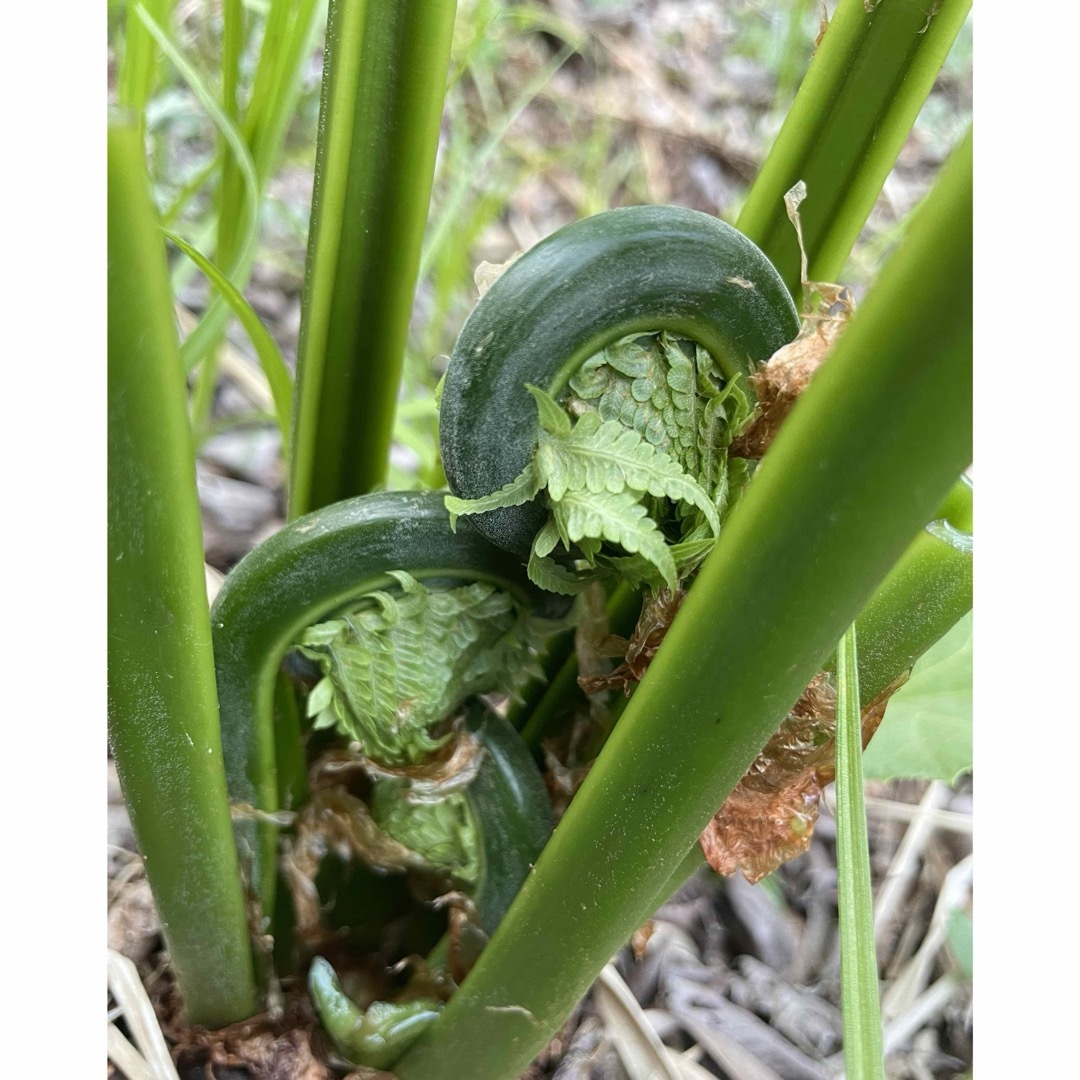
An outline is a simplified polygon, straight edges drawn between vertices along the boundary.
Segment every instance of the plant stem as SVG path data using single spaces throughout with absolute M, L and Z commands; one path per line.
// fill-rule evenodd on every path
M 970 483 L 963 479 L 955 485 L 945 503 L 935 514 L 935 521 L 920 532 L 860 614 L 857 623 L 860 646 L 858 652 L 859 687 L 864 701 L 872 701 L 972 608 L 973 568 L 970 531 L 972 495 Z M 935 528 L 945 522 L 947 529 Z
M 971 6 L 971 0 L 885 0 L 867 12 L 863 0 L 840 0 L 782 127 L 737 219 L 737 227 L 764 249 L 795 297 L 800 295 L 800 255 L 797 240 L 786 213 L 783 196 L 799 180 L 806 182 L 808 194 L 800 213 L 811 281 L 836 281 Z
M 867 830 L 863 797 L 861 712 L 857 668 L 856 630 L 854 624 L 843 634 L 837 653 L 836 791 L 838 892 L 841 963 L 841 995 L 845 1072 L 846 1080 L 884 1080 L 883 1051 Z
M 577 681 L 579 670 L 576 651 L 572 649 L 546 686 L 534 707 L 528 713 L 511 711 L 511 720 L 518 715 L 529 715 L 522 729 L 523 740 L 536 756 L 540 758 L 542 741 L 555 733 L 561 720 L 565 719 L 568 706 L 574 698 L 580 697 L 581 692 Z M 629 638 L 641 612 L 642 595 L 640 591 L 624 583 L 620 583 L 607 601 L 607 616 L 610 633 Z
M 948 165 L 874 290 L 784 425 L 732 516 L 615 731 L 480 960 L 430 1031 L 394 1067 L 401 1080 L 507 1080 L 518 1075 L 556 1030 L 603 966 L 641 921 L 698 836 L 889 570 L 946 495 L 971 456 L 971 139 Z
M 189 1021 L 215 1027 L 249 1016 L 255 1008 L 253 973 L 244 904 L 226 794 L 191 437 L 184 410 L 185 380 L 175 337 L 163 238 L 151 208 L 140 135 L 135 126 L 110 126 L 108 137 L 108 365 L 109 739 Z
M 290 500 L 291 517 L 376 488 L 385 478 L 408 327 L 428 209 L 456 4 L 454 0 L 399 0 L 393 3 L 338 0 L 331 5 L 298 365 L 295 433 Z

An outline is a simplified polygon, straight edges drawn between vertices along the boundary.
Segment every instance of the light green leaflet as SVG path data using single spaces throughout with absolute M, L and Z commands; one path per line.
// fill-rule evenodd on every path
M 693 571 L 711 548 L 729 506 L 749 477 L 748 469 L 728 467 L 727 446 L 749 419 L 753 408 L 736 380 L 725 384 L 713 359 L 703 348 L 662 333 L 627 336 L 586 361 L 570 381 L 570 396 L 562 404 L 536 386 L 527 386 L 537 403 L 540 431 L 536 455 L 519 476 L 494 493 L 470 501 L 448 496 L 445 505 L 453 518 L 526 503 L 545 491 L 552 516 L 535 539 L 528 567 L 530 579 L 547 590 L 572 595 L 609 571 L 637 583 L 672 588 Z M 554 553 L 559 544 L 576 559 L 576 566 L 558 561 Z
M 426 799 L 422 801 L 410 799 L 408 781 L 396 780 L 380 780 L 374 785 L 371 803 L 372 816 L 376 823 L 392 837 L 421 856 L 432 866 L 449 874 L 463 887 L 475 887 L 479 878 L 480 866 L 479 858 L 480 843 L 475 820 L 465 795 L 459 791 L 451 792 L 436 800 Z
M 414 764 L 444 744 L 449 735 L 435 731 L 473 693 L 501 691 L 513 693 L 527 677 L 541 677 L 535 651 L 552 626 L 517 608 L 510 596 L 483 582 L 447 589 L 429 589 L 401 570 L 391 574 L 401 587 L 401 593 L 378 592 L 370 594 L 348 615 L 312 626 L 299 643 L 299 652 L 318 664 L 324 676 L 308 697 L 308 715 L 315 718 L 315 728 L 335 728 L 341 735 L 361 743 L 366 757 L 386 767 Z

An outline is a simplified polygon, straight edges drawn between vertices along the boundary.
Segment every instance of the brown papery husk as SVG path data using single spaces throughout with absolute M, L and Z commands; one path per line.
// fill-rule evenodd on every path
M 171 1044 L 171 1052 L 181 1076 L 201 1076 L 209 1080 L 246 1074 L 254 1080 L 329 1080 L 341 1074 L 329 1064 L 330 1049 L 315 1017 L 303 986 L 294 980 L 285 992 L 283 1009 L 275 1015 L 263 1013 L 218 1030 L 187 1025 L 178 989 L 170 969 L 164 964 L 148 978 L 146 984 L 163 1032 Z
M 415 802 L 429 798 L 438 801 L 454 791 L 466 788 L 478 771 L 483 755 L 481 743 L 464 726 L 462 717 L 453 720 L 450 736 L 444 744 L 417 763 L 395 766 L 381 765 L 364 756 L 361 745 L 355 742 L 345 749 L 330 749 L 323 753 L 309 770 L 309 783 L 312 788 L 332 787 L 343 783 L 349 773 L 361 773 L 372 779 L 400 779 L 409 781 L 410 796 Z
M 625 661 L 607 675 L 583 675 L 578 678 L 579 687 L 587 694 L 593 694 L 603 690 L 619 688 L 628 696 L 635 685 L 640 681 L 660 646 L 686 595 L 683 589 L 676 589 L 674 593 L 664 587 L 657 592 L 647 592 L 633 635 L 628 643 L 622 639 L 607 639 L 618 642 L 624 650 Z
M 806 288 L 821 297 L 817 312 L 803 316 L 799 333 L 793 341 L 783 346 L 759 369 L 748 377 L 758 400 L 759 413 L 746 431 L 732 442 L 731 452 L 735 457 L 758 458 L 763 456 L 783 422 L 815 373 L 830 353 L 854 311 L 854 300 L 847 287 L 828 283 L 807 283 Z
M 836 692 L 830 677 L 823 672 L 813 679 L 778 729 L 701 835 L 699 842 L 708 864 L 717 872 L 728 876 L 738 871 L 753 884 L 785 862 L 807 851 L 818 815 L 822 791 L 835 777 Z M 861 711 L 862 741 L 864 749 L 881 722 L 889 698 L 907 679 L 906 672 Z

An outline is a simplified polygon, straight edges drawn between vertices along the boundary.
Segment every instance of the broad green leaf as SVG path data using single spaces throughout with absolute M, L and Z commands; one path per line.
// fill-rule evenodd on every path
M 880 727 L 864 754 L 864 771 L 869 778 L 886 779 L 900 777 L 937 779 L 950 784 L 972 767 L 972 617 L 969 613 L 916 663 L 909 680 L 891 699 Z

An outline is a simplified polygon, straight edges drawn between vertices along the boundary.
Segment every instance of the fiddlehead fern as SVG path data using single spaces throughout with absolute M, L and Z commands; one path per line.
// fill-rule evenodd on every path
M 286 653 L 295 647 L 320 675 L 306 702 L 314 733 L 327 729 L 351 743 L 353 760 L 368 772 L 366 803 L 340 786 L 314 793 L 298 825 L 298 847 L 319 815 L 358 820 L 376 861 L 388 851 L 397 869 L 418 869 L 468 894 L 449 951 L 439 948 L 431 958 L 461 974 L 496 927 L 554 827 L 544 782 L 515 730 L 473 696 L 479 692 L 512 691 L 534 668 L 544 628 L 566 611 L 567 603 L 533 587 L 515 558 L 493 547 L 470 527 L 452 533 L 441 495 L 386 494 L 357 497 L 297 520 L 255 550 L 230 573 L 211 612 L 226 767 L 232 800 L 260 812 L 240 814 L 235 824 L 238 844 L 268 926 L 272 924 L 278 826 L 271 815 L 280 808 L 275 747 L 283 743 L 273 717 L 274 683 Z M 379 1002 L 362 1012 L 347 998 L 328 962 L 316 957 L 308 988 L 339 1050 L 358 1064 L 384 1068 L 431 1021 L 440 1003 Z M 439 757 L 451 739 L 468 745 L 460 761 Z M 304 850 L 317 866 L 328 845 L 320 835 Z M 285 752 L 304 761 L 298 744 Z
M 750 416 L 753 398 L 745 377 L 796 334 L 799 322 L 791 299 L 771 264 L 748 239 L 710 216 L 675 207 L 637 207 L 598 215 L 559 230 L 510 265 L 478 303 L 462 331 L 447 370 L 440 407 L 440 438 L 453 515 L 468 514 L 483 533 L 505 549 L 530 557 L 530 577 L 545 588 L 572 593 L 583 583 L 572 570 L 609 568 L 622 578 L 672 588 L 709 550 L 733 487 L 726 449 Z M 561 541 L 565 554 L 562 565 L 550 557 Z
M 309 653 L 324 650 L 328 669 L 335 664 L 325 649 L 341 632 L 331 621 L 331 631 L 309 629 L 323 620 L 344 615 L 356 624 L 366 613 L 409 602 L 409 592 L 395 600 L 390 593 L 408 579 L 414 598 L 422 593 L 421 582 L 432 586 L 430 606 L 440 607 L 437 589 L 473 589 L 505 613 L 514 612 L 508 628 L 532 614 L 557 616 L 567 605 L 530 585 L 516 559 L 494 548 L 471 528 L 452 533 L 440 495 L 388 494 L 365 496 L 331 506 L 293 522 L 245 558 L 228 576 L 211 613 L 226 772 L 232 802 L 254 808 L 258 814 L 242 813 L 234 823 L 239 849 L 266 920 L 273 915 L 278 826 L 271 816 L 281 808 L 273 705 L 274 683 L 285 654 L 307 635 Z M 457 690 L 436 689 L 434 706 L 454 710 L 473 692 L 504 688 L 490 668 L 482 679 L 476 664 L 447 678 Z M 529 645 L 500 630 L 497 623 L 487 627 L 487 643 L 523 660 Z M 353 682 L 347 679 L 336 688 L 327 685 L 315 701 L 317 714 L 340 707 Z M 409 730 L 419 749 L 437 739 L 425 723 Z M 444 632 L 470 634 L 456 612 L 444 613 Z M 382 710 L 396 715 L 408 703 L 383 695 Z M 415 662 L 426 646 L 414 640 L 408 654 Z M 369 735 L 365 741 L 378 758 L 377 740 Z M 362 726 L 346 730 L 350 737 L 363 734 Z M 427 721 L 446 720 L 435 710 Z M 369 721 L 380 710 L 368 708 Z
M 545 786 L 518 734 L 505 719 L 476 701 L 469 708 L 466 725 L 483 749 L 483 757 L 475 776 L 461 794 L 477 830 L 476 883 L 472 898 L 476 926 L 468 941 L 462 941 L 463 930 L 449 947 L 471 954 L 464 958 L 466 968 L 475 958 L 478 931 L 482 940 L 494 932 L 549 837 L 554 824 Z M 317 1011 L 338 1052 L 354 1063 L 374 1068 L 388 1068 L 436 1018 L 443 1004 L 439 999 L 425 997 L 399 1002 L 377 1002 L 364 1011 L 343 992 L 335 971 L 325 959 L 316 956 L 309 971 L 308 988 Z M 431 964 L 448 961 L 446 938 L 429 957 Z

